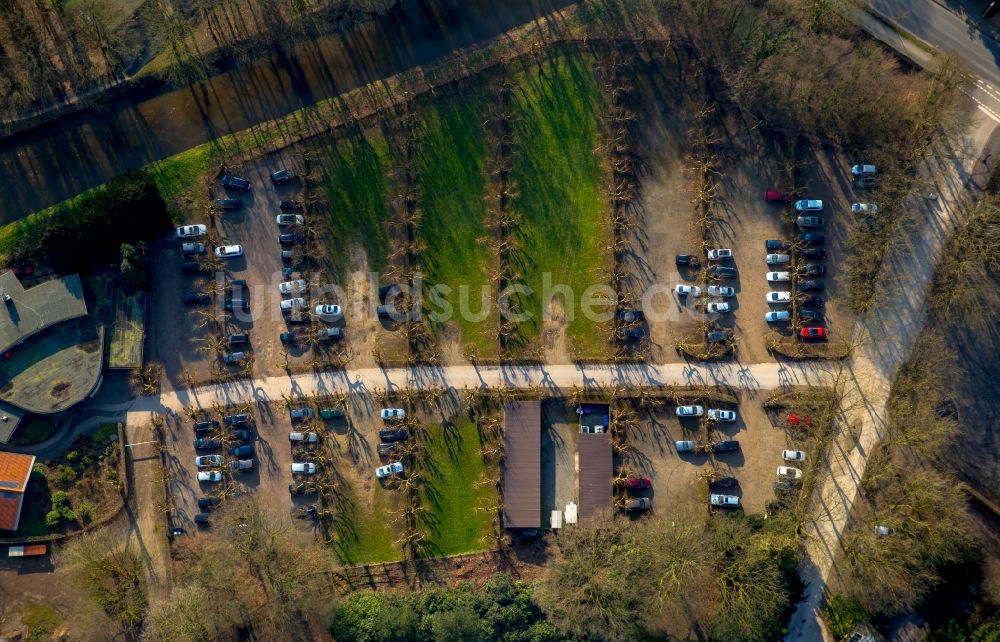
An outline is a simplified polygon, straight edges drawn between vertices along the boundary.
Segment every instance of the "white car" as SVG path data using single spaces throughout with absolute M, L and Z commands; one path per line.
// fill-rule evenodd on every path
M 680 284 L 682 285 L 676 285 L 675 290 L 676 294 L 680 296 L 693 296 L 698 297 L 701 293 L 701 288 L 697 286 L 692 286 Z
M 223 480 L 223 476 L 221 471 L 203 471 L 198 473 L 197 478 L 199 482 L 218 482 Z
M 702 416 L 704 412 L 704 408 L 699 405 L 686 405 L 676 407 L 676 415 L 679 417 L 698 417 Z
M 879 209 L 877 204 L 869 203 L 855 203 L 851 205 L 851 209 L 854 214 L 873 214 L 878 213 Z
M 242 245 L 227 245 L 225 246 L 220 246 L 215 248 L 215 256 L 221 258 L 228 258 L 242 256 L 244 253 Z
M 777 477 L 784 479 L 798 480 L 802 478 L 803 474 L 799 468 L 784 466 L 779 466 L 777 469 Z
M 890 527 L 882 525 L 875 525 L 874 530 L 876 536 L 883 537 L 891 535 L 894 531 L 894 529 Z
M 729 303 L 725 302 L 711 302 L 706 305 L 706 313 L 710 314 L 723 313 L 728 312 L 730 308 Z
M 806 200 L 799 200 L 795 202 L 795 207 L 796 211 L 801 212 L 819 211 L 823 210 L 823 200 Z
M 222 465 L 222 459 L 221 455 L 205 455 L 203 456 L 199 456 L 195 458 L 195 463 L 197 467 L 208 467 Z
M 738 414 L 734 411 L 721 409 L 709 409 L 707 412 L 707 416 L 709 420 L 724 422 L 735 422 Z
M 789 262 L 791 257 L 787 254 L 781 254 L 776 253 L 772 254 L 767 254 L 765 258 L 768 265 L 774 265 L 785 264 Z
M 784 282 L 791 281 L 790 272 L 783 272 L 776 271 L 772 272 L 766 272 L 766 280 L 769 282 Z
M 731 297 L 735 295 L 735 289 L 729 286 L 711 285 L 706 289 L 709 296 L 716 296 L 726 298 Z
M 331 322 L 339 320 L 342 316 L 342 309 L 340 305 L 326 304 L 320 304 L 315 307 L 314 312 L 321 320 Z
M 766 322 L 773 322 L 786 321 L 790 319 L 790 313 L 786 310 L 782 310 L 778 311 L 773 311 L 766 313 L 764 318 Z
M 377 478 L 381 479 L 393 474 L 398 474 L 403 472 L 403 463 L 398 461 L 375 469 L 375 474 Z
M 740 500 L 738 496 L 719 494 L 710 494 L 710 504 L 717 507 L 736 508 L 740 507 Z
M 727 248 L 720 248 L 716 249 L 709 249 L 707 255 L 709 260 L 724 260 L 732 258 L 732 250 Z
M 276 222 L 279 226 L 298 225 L 304 225 L 304 216 L 299 214 L 278 214 L 276 217 Z
M 695 441 L 687 440 L 683 440 L 681 441 L 675 441 L 675 448 L 678 453 L 687 452 L 692 452 L 696 451 L 699 447 L 699 442 Z
M 783 450 L 782 455 L 783 459 L 787 461 L 802 462 L 806 460 L 806 453 L 802 451 L 792 450 Z
M 306 289 L 307 285 L 307 281 L 303 279 L 294 280 L 280 283 L 278 287 L 280 293 L 285 294 L 292 294 Z
M 298 473 L 307 474 L 315 474 L 317 470 L 316 464 L 312 462 L 293 462 L 291 465 L 291 472 L 294 474 Z
M 308 306 L 308 301 L 304 298 L 299 297 L 297 298 L 288 299 L 280 301 L 279 308 L 282 312 L 290 311 L 296 309 L 306 309 Z
M 181 252 L 184 254 L 204 254 L 206 250 L 204 243 L 196 242 L 181 243 Z
M 207 226 L 202 224 L 191 225 L 183 226 L 176 228 L 176 234 L 177 238 L 193 238 L 207 234 Z
M 852 166 L 851 171 L 852 175 L 856 177 L 867 175 L 876 175 L 876 166 L 872 164 L 859 164 Z
M 386 420 L 394 420 L 392 419 L 400 420 L 405 418 L 406 414 L 404 408 L 383 408 L 380 412 L 381 419 Z
M 289 437 L 290 441 L 296 442 L 313 443 L 318 442 L 318 434 L 314 432 L 290 432 Z
M 778 303 L 789 303 L 791 300 L 791 293 L 787 291 L 771 291 L 766 294 L 766 302 L 771 304 Z

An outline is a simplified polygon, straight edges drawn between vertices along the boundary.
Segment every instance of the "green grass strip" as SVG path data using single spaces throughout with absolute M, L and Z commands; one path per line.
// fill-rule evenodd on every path
M 388 510 L 386 491 L 380 486 L 376 486 L 373 491 L 371 505 L 360 506 L 355 495 L 350 491 L 346 491 L 341 499 L 343 503 L 338 513 L 334 528 L 336 533 L 336 551 L 339 558 L 344 564 L 360 564 L 376 562 L 396 561 L 402 558 L 402 552 L 395 544 L 393 532 L 389 524 L 391 518 Z

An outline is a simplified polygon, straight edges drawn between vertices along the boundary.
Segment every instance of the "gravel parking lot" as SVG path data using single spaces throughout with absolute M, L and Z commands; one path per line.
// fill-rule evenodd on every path
M 547 519 L 553 510 L 564 511 L 568 503 L 579 504 L 578 471 L 579 418 L 575 411 L 576 405 L 558 399 L 546 401 L 542 407 L 542 445 L 541 464 L 542 506 L 543 526 L 547 524 Z

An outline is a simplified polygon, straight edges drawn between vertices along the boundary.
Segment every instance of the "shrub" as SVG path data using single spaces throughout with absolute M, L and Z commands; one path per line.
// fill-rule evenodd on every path
M 51 494 L 51 502 L 54 509 L 61 509 L 62 507 L 67 506 L 69 502 L 68 498 L 68 494 L 64 491 L 56 491 Z
M 35 463 L 32 469 L 32 477 L 36 479 L 36 480 L 40 478 L 43 479 L 46 477 L 44 468 L 41 464 Z
M 62 484 L 68 484 L 74 481 L 77 475 L 76 471 L 70 466 L 63 464 L 61 464 L 56 467 L 56 472 L 52 475 L 52 479 L 56 482 Z
M 858 624 L 869 621 L 871 615 L 857 599 L 840 594 L 833 594 L 828 599 L 824 609 L 824 613 L 831 632 L 836 639 L 841 639 L 849 635 Z
M 77 462 L 80 458 L 80 454 L 77 450 L 72 450 L 66 454 L 66 460 L 71 463 Z
M 76 513 L 82 523 L 87 524 L 91 522 L 93 518 L 94 508 L 90 503 L 84 502 L 76 508 Z
M 51 510 L 46 514 L 45 521 L 46 525 L 50 527 L 54 527 L 58 525 L 62 518 L 62 513 L 58 510 Z

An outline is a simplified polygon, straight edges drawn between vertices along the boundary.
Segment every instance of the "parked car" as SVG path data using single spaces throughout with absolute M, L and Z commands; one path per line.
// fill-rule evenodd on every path
M 651 509 L 652 505 L 651 499 L 647 497 L 640 498 L 634 498 L 627 501 L 624 505 L 625 511 L 642 511 Z
M 302 205 L 299 201 L 293 200 L 279 200 L 279 207 L 282 211 L 297 212 L 302 211 Z
M 306 237 L 300 234 L 288 233 L 283 233 L 279 235 L 279 243 L 285 245 L 306 244 Z
M 802 478 L 803 474 L 800 468 L 785 466 L 779 466 L 777 469 L 777 477 L 785 479 L 791 479 L 798 480 Z
M 710 494 L 710 504 L 715 507 L 734 508 L 738 508 L 740 505 L 740 500 L 738 496 L 719 494 Z
M 189 305 L 198 304 L 202 304 L 210 302 L 211 298 L 208 294 L 197 292 L 185 292 L 183 299 L 184 303 Z
M 774 482 L 773 486 L 776 491 L 783 492 L 798 492 L 801 488 L 801 482 L 793 480 L 781 480 Z
M 814 280 L 800 279 L 797 284 L 798 290 L 802 292 L 821 291 L 824 287 L 823 281 L 819 280 Z
M 404 429 L 385 429 L 379 431 L 379 437 L 381 442 L 391 442 L 404 441 L 408 439 L 408 431 Z
M 298 495 L 313 494 L 318 492 L 318 488 L 312 484 L 304 483 L 293 483 L 289 485 L 289 493 L 293 495 Z
M 223 362 L 227 364 L 232 364 L 240 362 L 246 360 L 248 355 L 244 352 L 240 351 L 225 353 L 223 357 Z
M 789 241 L 769 239 L 765 241 L 765 251 L 768 253 L 781 253 L 789 251 L 792 247 L 793 243 Z
M 280 294 L 292 294 L 306 289 L 308 284 L 305 279 L 298 279 L 296 280 L 287 281 L 279 283 L 278 287 Z
M 305 223 L 304 217 L 300 214 L 278 214 L 276 217 L 276 222 L 279 226 L 302 225 Z
M 380 412 L 380 418 L 387 421 L 390 420 L 402 420 L 407 416 L 404 408 L 383 408 Z
M 246 179 L 230 175 L 224 175 L 221 180 L 222 185 L 227 188 L 243 191 L 250 191 L 251 187 L 250 182 Z
M 735 289 L 729 286 L 711 285 L 707 287 L 707 292 L 709 296 L 716 296 L 726 298 L 731 297 L 735 295 Z
M 236 446 L 229 450 L 229 455 L 235 457 L 245 457 L 253 455 L 253 446 L 248 444 Z
M 799 308 L 798 313 L 800 319 L 819 322 L 824 322 L 824 316 L 822 312 L 818 310 Z
M 633 489 L 650 489 L 652 486 L 650 478 L 640 477 L 631 477 L 624 480 L 623 484 L 626 488 Z
M 785 282 L 791 280 L 791 276 L 790 272 L 783 271 L 783 272 L 776 271 L 772 272 L 766 272 L 766 280 L 769 282 Z
M 809 245 L 817 245 L 815 246 L 823 245 L 825 241 L 824 235 L 816 233 L 802 233 L 797 236 L 797 241 Z
M 709 277 L 724 279 L 731 279 L 737 276 L 736 268 L 723 266 L 713 265 L 706 270 Z
M 189 273 L 199 273 L 205 271 L 202 265 L 196 261 L 191 260 L 187 260 L 182 262 L 181 266 L 182 272 Z
M 734 477 L 722 477 L 718 478 L 709 478 L 709 485 L 722 488 L 730 488 L 738 486 L 738 480 Z
M 678 417 L 701 417 L 704 413 L 704 408 L 700 405 L 682 405 L 677 407 L 675 412 Z
M 806 453 L 802 451 L 796 450 L 782 450 L 782 457 L 785 461 L 798 462 L 804 462 L 806 459 Z
M 291 472 L 294 474 L 315 474 L 317 470 L 316 464 L 312 462 L 293 462 L 291 465 Z
M 688 267 L 695 268 L 700 266 L 700 260 L 695 255 L 689 255 L 683 254 L 681 255 L 676 255 L 675 260 L 676 265 L 680 267 Z
M 714 330 L 706 333 L 706 341 L 709 343 L 719 343 L 732 340 L 734 336 L 732 331 L 728 330 Z
M 876 525 L 874 528 L 874 532 L 876 536 L 883 537 L 891 535 L 894 531 L 894 529 L 890 527 L 882 525 Z
M 732 249 L 726 248 L 720 248 L 716 249 L 712 249 L 708 250 L 707 255 L 709 260 L 723 260 L 732 259 L 733 256 Z
M 199 513 L 194 515 L 193 520 L 195 524 L 205 526 L 209 525 L 210 519 L 209 515 L 206 513 Z
M 219 422 L 214 420 L 202 420 L 204 421 L 199 421 L 194 424 L 194 428 L 195 432 L 204 432 L 209 431 L 215 429 L 219 427 Z
M 242 200 L 235 198 L 224 198 L 222 199 L 215 199 L 212 204 L 213 209 L 222 210 L 236 210 L 242 208 Z
M 308 407 L 298 407 L 290 409 L 290 417 L 293 422 L 296 421 L 309 419 L 313 417 L 314 415 L 313 409 Z
M 691 296 L 695 297 L 700 296 L 701 292 L 701 288 L 697 286 L 693 286 L 680 284 L 675 287 L 675 293 L 679 296 Z
M 711 444 L 711 449 L 713 453 L 732 452 L 738 451 L 740 447 L 738 440 L 723 440 Z
M 765 256 L 766 263 L 769 265 L 779 265 L 789 263 L 792 257 L 789 254 L 773 253 Z
M 291 181 L 292 175 L 289 171 L 285 169 L 281 169 L 276 171 L 271 174 L 271 179 L 274 184 L 278 185 L 287 183 Z
M 246 299 L 230 299 L 223 302 L 224 309 L 228 311 L 237 310 L 241 310 L 245 312 L 249 311 L 249 301 Z
M 333 304 L 320 304 L 314 307 L 314 314 L 320 319 L 326 322 L 334 322 L 340 320 L 343 315 L 341 306 Z
M 618 331 L 617 334 L 619 340 L 626 342 L 635 342 L 643 340 L 649 336 L 649 330 L 647 326 L 641 325 Z
M 851 206 L 852 213 L 859 215 L 876 214 L 879 210 L 878 205 L 873 203 L 853 203 Z
M 388 477 L 389 475 L 402 473 L 404 469 L 402 462 L 397 461 L 384 466 L 378 467 L 375 472 L 376 477 L 380 479 L 383 478 Z
M 799 332 L 800 337 L 807 339 L 823 339 L 827 337 L 825 328 L 818 326 L 807 326 L 800 329 Z
M 221 465 L 223 461 L 221 455 L 214 454 L 216 455 L 209 455 L 197 456 L 195 459 L 196 466 L 200 468 L 205 467 L 209 467 Z
M 765 314 L 765 322 L 777 322 L 786 321 L 790 319 L 790 312 L 786 310 L 780 310 L 778 311 L 770 311 Z
M 824 249 L 820 248 L 804 248 L 799 251 L 800 256 L 804 258 L 824 260 L 826 257 L 826 253 Z
M 246 413 L 240 413 L 238 414 L 229 415 L 224 417 L 223 422 L 227 427 L 246 425 L 250 423 L 251 416 Z
M 182 254 L 204 254 L 206 251 L 206 247 L 204 243 L 198 242 L 185 242 L 187 243 L 182 243 L 180 247 Z
M 344 409 L 340 407 L 335 408 L 320 408 L 320 418 L 324 420 L 329 420 L 343 418 L 345 415 Z
M 703 443 L 699 441 L 687 440 L 683 440 L 681 441 L 675 441 L 675 448 L 678 453 L 691 452 L 695 452 L 700 451 L 703 447 Z
M 808 263 L 799 268 L 799 274 L 813 276 L 820 276 L 825 274 L 826 270 L 825 265 L 821 263 Z
M 216 247 L 214 252 L 216 257 L 223 258 L 230 258 L 242 256 L 244 252 L 242 245 L 234 244 L 236 245 L 228 245 Z
M 640 322 L 645 320 L 645 313 L 641 310 L 622 310 L 618 311 L 617 316 L 618 320 L 624 323 L 633 323 Z
M 251 430 L 242 429 L 238 430 L 232 430 L 232 436 L 239 441 L 251 441 L 253 438 L 253 434 Z
M 198 508 L 203 510 L 211 508 L 217 504 L 217 500 L 213 497 L 202 497 L 197 499 L 197 504 Z
M 815 295 L 809 295 L 803 297 L 800 301 L 800 305 L 810 307 L 817 308 L 821 308 L 825 306 L 825 300 L 823 297 Z
M 770 304 L 774 304 L 789 303 L 791 300 L 791 293 L 787 291 L 771 291 L 766 294 L 766 302 Z
M 249 337 L 248 333 L 236 333 L 234 334 L 230 334 L 227 339 L 227 342 L 229 346 L 241 345 L 249 343 Z
M 722 313 L 729 312 L 730 308 L 729 303 L 725 302 L 711 302 L 706 305 L 706 313 L 711 314 Z
M 198 439 L 193 440 L 193 445 L 195 449 L 215 449 L 220 447 L 221 443 L 219 440 L 213 439 L 198 438 Z
M 823 200 L 814 200 L 806 199 L 804 200 L 799 200 L 795 202 L 795 210 L 798 212 L 802 212 L 823 211 Z
M 707 417 L 709 420 L 723 422 L 732 422 L 737 420 L 737 412 L 730 410 L 710 408 L 707 412 Z
M 218 482 L 222 481 L 223 477 L 222 472 L 215 470 L 217 471 L 202 471 L 197 474 L 197 478 L 199 482 Z
M 296 342 L 297 338 L 296 334 L 291 331 L 285 331 L 280 333 L 279 338 L 282 343 L 292 343 Z
M 791 201 L 791 194 L 777 190 L 768 190 L 764 192 L 764 197 L 767 202 L 778 203 L 786 203 Z
M 289 312 L 293 310 L 299 309 L 299 310 L 308 308 L 308 301 L 304 298 L 298 297 L 296 298 L 286 299 L 279 302 L 279 308 L 281 312 Z
M 207 234 L 207 226 L 203 224 L 192 224 L 194 225 L 181 226 L 176 228 L 176 235 L 178 239 L 189 238 L 193 238 Z
M 813 228 L 819 228 L 825 226 L 825 221 L 822 217 L 816 216 L 799 216 L 796 220 L 796 225 L 800 228 L 804 229 Z
M 230 470 L 236 472 L 244 472 L 253 470 L 254 466 L 254 460 L 250 459 L 242 459 L 238 460 L 234 460 L 229 463 Z
M 876 166 L 872 164 L 857 164 L 852 166 L 851 170 L 852 176 L 857 177 L 876 174 Z

